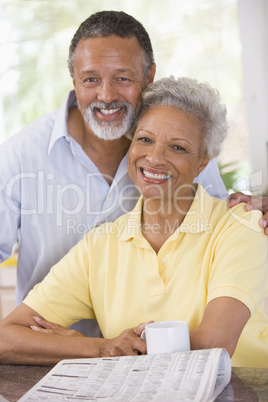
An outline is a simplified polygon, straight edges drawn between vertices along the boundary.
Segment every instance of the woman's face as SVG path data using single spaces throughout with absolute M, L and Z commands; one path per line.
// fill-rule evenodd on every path
M 194 115 L 189 113 L 183 112 L 173 107 L 167 106 L 157 106 L 144 113 L 139 122 L 129 151 L 128 168 L 130 177 L 145 198 L 150 198 L 154 197 L 163 199 L 167 199 L 177 197 L 192 196 L 191 186 L 195 177 L 204 169 L 209 161 L 201 154 L 202 140 L 202 123 L 200 119 Z

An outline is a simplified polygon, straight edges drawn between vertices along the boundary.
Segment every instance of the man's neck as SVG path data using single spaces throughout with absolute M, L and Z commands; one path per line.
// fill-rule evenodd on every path
M 121 161 L 126 154 L 130 145 L 130 141 L 124 136 L 117 140 L 112 141 L 102 140 L 95 135 L 86 124 L 80 112 L 77 107 L 69 108 L 68 121 L 68 132 L 82 148 L 87 155 L 95 164 L 108 183 L 111 184 Z

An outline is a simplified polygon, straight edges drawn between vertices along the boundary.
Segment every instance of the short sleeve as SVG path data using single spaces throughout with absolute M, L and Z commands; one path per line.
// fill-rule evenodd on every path
M 85 236 L 77 245 L 73 247 L 63 259 L 53 267 L 43 281 L 35 286 L 29 293 L 23 302 L 36 311 L 46 319 L 66 327 L 82 319 L 91 319 L 95 318 L 90 295 L 89 278 L 88 272 L 89 268 L 88 245 L 87 236 Z
M 245 304 L 249 309 L 253 313 L 265 294 L 267 283 L 267 276 L 268 272 L 267 263 L 267 247 L 268 241 L 261 228 L 258 225 L 258 221 L 261 215 L 259 211 L 246 212 L 241 204 L 228 211 L 230 217 L 225 223 L 223 227 L 220 222 L 213 235 L 217 237 L 213 252 L 214 257 L 209 276 L 208 291 L 208 302 L 215 298 L 224 296 L 233 297 Z

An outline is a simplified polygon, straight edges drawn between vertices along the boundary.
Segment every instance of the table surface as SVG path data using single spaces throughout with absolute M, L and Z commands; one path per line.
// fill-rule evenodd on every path
M 216 400 L 218 402 L 268 402 L 268 368 L 233 368 L 231 382 Z M 6 400 L 10 402 L 15 402 L 21 397 L 43 377 L 53 367 L 32 366 L 0 365 L 0 402 Z

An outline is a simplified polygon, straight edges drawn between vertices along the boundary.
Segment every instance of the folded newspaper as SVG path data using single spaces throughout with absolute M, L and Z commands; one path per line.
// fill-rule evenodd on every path
M 193 401 L 200 402 L 213 401 L 220 394 L 230 381 L 231 375 L 231 363 L 229 355 L 224 349 L 208 349 L 203 350 L 163 354 L 115 357 L 111 358 L 95 358 L 64 360 L 60 362 L 29 391 L 18 401 L 74 401 L 78 400 L 93 401 L 97 400 L 118 402 L 135 401 L 139 402 L 156 401 Z

